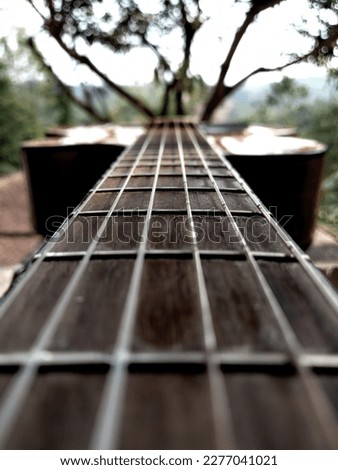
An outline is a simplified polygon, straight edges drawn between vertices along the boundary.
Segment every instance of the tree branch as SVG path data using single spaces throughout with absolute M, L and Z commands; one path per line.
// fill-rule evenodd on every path
M 141 39 L 143 44 L 148 47 L 154 52 L 158 59 L 160 64 L 164 67 L 165 70 L 171 71 L 171 68 L 167 60 L 164 56 L 159 50 L 157 46 L 149 41 L 144 35 L 141 35 Z
M 241 80 L 231 87 L 230 87 L 232 91 L 234 91 L 240 87 L 243 83 L 253 76 L 258 74 L 259 73 L 267 73 L 279 71 L 306 60 L 309 56 L 309 54 L 307 54 L 307 55 L 299 57 L 288 63 L 273 68 L 269 68 L 261 67 L 256 69 L 243 78 Z
M 184 58 L 181 69 L 183 69 L 186 75 L 190 65 L 191 48 L 193 40 L 197 32 L 200 28 L 202 24 L 201 19 L 200 21 L 201 11 L 198 7 L 198 14 L 191 23 L 190 20 L 189 22 L 186 6 L 183 0 L 180 0 L 180 9 L 182 17 L 182 21 L 185 38 L 184 54 Z
M 33 0 L 28 0 L 29 3 L 32 7 L 45 23 L 46 19 L 44 16 L 36 6 Z
M 64 83 L 55 73 L 50 65 L 46 63 L 42 55 L 38 49 L 33 39 L 29 38 L 27 41 L 27 45 L 28 45 L 32 52 L 39 62 L 52 76 L 69 99 L 73 102 L 79 107 L 85 111 L 93 117 L 99 122 L 105 123 L 109 120 L 104 116 L 100 115 L 100 113 L 88 102 L 84 102 L 77 97 L 71 90 L 71 88 Z
M 232 60 L 239 45 L 248 28 L 253 22 L 259 13 L 260 13 L 266 9 L 276 5 L 285 0 L 266 0 L 260 1 L 256 0 L 252 0 L 251 6 L 245 17 L 244 21 L 237 31 L 224 62 L 221 67 L 220 73 L 216 85 L 213 90 L 209 99 L 206 104 L 202 117 L 202 121 L 208 121 L 221 100 L 226 95 L 228 88 L 224 84 L 225 78 L 229 70 Z
M 318 58 L 322 53 L 322 48 L 324 47 L 333 49 L 338 39 L 338 26 L 333 25 L 327 38 L 323 39 L 318 37 L 316 39 L 318 44 L 309 52 L 301 56 L 297 56 L 291 61 L 283 65 L 272 68 L 268 68 L 262 67 L 258 68 L 247 75 L 231 87 L 224 87 L 224 98 L 236 90 L 245 82 L 250 78 L 255 75 L 259 73 L 266 73 L 280 71 L 291 66 L 299 63 L 304 62 L 311 57 Z
M 78 53 L 74 47 L 72 48 L 66 45 L 62 39 L 59 29 L 53 18 L 53 10 L 51 5 L 52 1 L 48 0 L 48 5 L 50 12 L 50 19 L 45 21 L 45 27 L 47 30 L 60 46 L 69 56 L 82 64 L 86 65 L 108 85 L 112 89 L 123 98 L 144 114 L 153 119 L 154 114 L 149 107 L 140 100 L 133 96 L 113 81 L 99 69 L 95 65 L 89 58 Z
M 82 64 L 86 65 L 96 74 L 112 89 L 118 94 L 122 97 L 128 101 L 136 108 L 144 114 L 151 118 L 154 118 L 154 113 L 140 100 L 130 94 L 104 74 L 101 70 L 98 69 L 88 57 L 78 54 L 74 48 L 69 48 L 62 40 L 59 36 L 57 37 L 53 36 L 61 47 L 74 59 Z
M 223 94 L 221 99 L 218 104 L 226 97 L 233 93 L 241 86 L 250 78 L 260 73 L 266 73 L 280 71 L 286 68 L 301 62 L 304 61 L 311 56 L 311 53 L 302 56 L 297 58 L 285 64 L 273 68 L 269 68 L 261 67 L 256 69 L 244 77 L 240 80 L 234 85 L 230 87 L 226 86 L 223 87 Z M 205 121 L 204 114 L 201 118 L 201 121 Z

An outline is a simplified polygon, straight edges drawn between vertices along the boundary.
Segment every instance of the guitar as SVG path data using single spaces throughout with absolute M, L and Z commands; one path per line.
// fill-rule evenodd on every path
M 336 293 L 272 216 L 226 159 L 217 153 L 193 124 L 187 121 L 159 119 L 112 165 L 54 235 L 35 256 L 34 261 L 3 303 L 0 314 L 0 445 L 7 449 L 331 449 L 338 447 L 338 322 Z

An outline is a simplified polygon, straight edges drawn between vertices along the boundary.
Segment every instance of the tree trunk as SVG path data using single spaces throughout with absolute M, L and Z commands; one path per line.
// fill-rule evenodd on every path
M 168 112 L 169 105 L 170 91 L 172 87 L 172 84 L 167 84 L 166 82 L 165 89 L 165 90 L 162 103 L 162 107 L 160 112 L 160 116 L 167 116 Z
M 183 104 L 183 93 L 181 88 L 178 84 L 178 89 L 176 89 L 176 97 L 175 95 L 176 101 L 176 114 L 179 116 L 184 116 L 185 114 L 185 112 Z
M 208 122 L 210 121 L 216 109 L 220 104 L 224 98 L 225 98 L 233 92 L 237 87 L 227 87 L 223 85 L 221 86 L 223 87 L 216 87 L 212 95 L 205 108 L 201 117 L 201 121 Z

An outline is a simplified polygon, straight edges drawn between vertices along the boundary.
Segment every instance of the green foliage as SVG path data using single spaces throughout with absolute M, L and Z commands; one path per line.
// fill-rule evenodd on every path
M 92 123 L 92 119 L 83 111 L 74 106 L 54 77 L 45 70 L 27 47 L 24 33 L 19 30 L 16 37 L 16 46 L 9 47 L 6 39 L 0 37 L 0 174 L 11 172 L 20 167 L 20 150 L 23 141 L 43 136 L 46 129 L 53 126 L 83 124 Z
M 266 104 L 270 106 L 273 105 L 284 105 L 291 100 L 302 98 L 306 98 L 308 95 L 308 90 L 306 86 L 297 85 L 295 81 L 290 78 L 285 76 L 280 82 L 275 83 L 271 85 L 271 90 L 266 99 Z
M 309 121 L 306 127 L 301 130 L 302 134 L 307 137 L 316 139 L 325 143 L 330 146 L 329 147 L 326 169 L 326 176 L 329 176 L 338 171 L 338 122 L 337 118 L 338 114 L 338 97 L 328 102 L 315 101 L 309 108 Z
M 321 203 L 320 208 L 319 217 L 320 221 L 326 224 L 331 227 L 336 236 L 338 236 L 338 170 L 336 167 L 336 171 L 332 172 L 328 177 L 324 179 L 323 186 L 323 191 Z
M 28 102 L 15 93 L 15 89 L 10 81 L 4 64 L 0 63 L 0 173 L 6 173 L 12 171 L 20 166 L 20 149 L 22 141 L 35 137 L 41 134 L 41 128 L 34 112 L 30 107 Z
M 22 141 L 41 137 L 49 126 L 66 125 L 83 124 L 91 122 L 87 115 L 73 106 L 69 99 L 58 85 L 53 77 L 45 73 L 34 60 L 29 50 L 25 47 L 21 32 L 18 32 L 17 46 L 15 50 L 9 48 L 5 40 L 0 40 L 0 91 L 0 174 L 8 173 L 19 168 Z
M 338 98 L 329 102 L 316 102 L 312 107 L 308 126 L 303 131 L 303 136 L 311 137 L 328 144 L 329 148 L 326 156 L 325 175 L 323 185 L 323 191 L 319 217 L 322 222 L 329 225 L 338 236 L 338 123 L 337 119 L 338 113 Z
M 308 100 L 306 100 L 309 94 L 307 87 L 300 85 L 294 80 L 288 77 L 284 77 L 281 81 L 273 84 L 270 86 L 270 90 L 266 97 L 261 102 L 257 103 L 255 112 L 251 118 L 253 121 L 270 124 L 281 124 L 289 126 L 293 126 L 302 127 L 304 121 L 307 117 Z

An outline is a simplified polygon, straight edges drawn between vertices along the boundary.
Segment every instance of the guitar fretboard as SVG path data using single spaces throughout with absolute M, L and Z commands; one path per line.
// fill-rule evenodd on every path
M 53 448 L 136 449 L 327 449 L 338 447 L 338 322 L 336 294 L 225 159 L 216 152 L 193 124 L 179 121 L 155 121 L 138 141 L 123 153 L 35 258 L 25 274 L 5 300 L 0 313 L 0 441 L 2 448 L 31 449 Z

